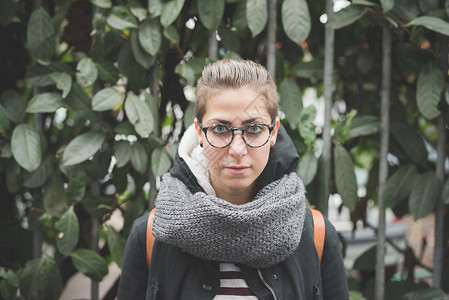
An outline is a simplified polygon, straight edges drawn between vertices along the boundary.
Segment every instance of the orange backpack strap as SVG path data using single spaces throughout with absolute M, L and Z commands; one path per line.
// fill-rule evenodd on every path
M 152 233 L 152 229 L 155 212 L 155 208 L 153 208 L 150 213 L 148 218 L 146 234 L 146 246 L 147 264 L 149 269 L 150 265 L 152 253 L 153 246 L 155 239 L 154 235 Z
M 319 256 L 320 261 L 321 263 L 324 248 L 325 234 L 325 223 L 324 218 L 321 212 L 317 210 L 310 208 L 309 208 L 311 212 L 313 217 L 314 231 L 314 241 L 317 252 Z

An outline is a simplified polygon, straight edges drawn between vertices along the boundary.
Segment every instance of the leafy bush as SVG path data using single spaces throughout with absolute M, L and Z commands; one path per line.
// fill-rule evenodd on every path
M 322 141 L 321 126 L 314 121 L 318 113 L 315 106 L 303 103 L 303 94 L 315 91 L 318 99 L 323 92 L 324 26 L 319 20 L 324 11 L 324 1 L 287 0 L 277 3 L 277 23 L 269 23 L 267 0 L 195 0 L 161 0 L 112 2 L 107 0 L 75 1 L 56 0 L 32 3 L 24 0 L 1 0 L 0 34 L 2 38 L 0 96 L 0 217 L 0 293 L 2 298 L 15 299 L 17 290 L 23 298 L 57 299 L 68 279 L 78 270 L 98 283 L 108 273 L 107 265 L 113 261 L 120 266 L 124 244 L 133 220 L 154 205 L 158 179 L 169 170 L 179 137 L 192 122 L 195 84 L 204 65 L 215 58 L 234 57 L 251 58 L 266 65 L 268 48 L 275 48 L 276 67 L 273 73 L 279 88 L 282 121 L 289 132 L 301 157 L 298 174 L 306 182 L 310 202 L 326 212 L 328 193 L 340 193 L 344 205 L 358 218 L 360 200 L 377 199 L 377 169 L 379 137 L 379 91 L 381 87 L 381 39 L 378 29 L 385 23 L 393 32 L 393 64 L 391 86 L 391 154 L 390 175 L 383 194 L 384 202 L 399 216 L 409 213 L 419 219 L 432 212 L 441 194 L 449 204 L 449 180 L 443 184 L 436 174 L 436 161 L 432 155 L 439 135 L 436 118 L 442 114 L 448 121 L 449 88 L 447 82 L 447 42 L 449 1 L 383 0 L 379 3 L 359 0 L 329 17 L 328 26 L 336 29 L 335 52 L 333 131 L 333 172 L 328 183 L 320 145 Z M 359 199 L 354 167 L 365 168 L 369 173 L 366 196 Z M 114 228 L 108 221 L 113 213 L 123 215 L 123 228 Z M 441 295 L 440 289 L 418 290 L 420 300 L 424 293 Z M 270 30 L 275 32 L 276 40 L 266 40 Z M 354 291 L 350 296 L 361 300 L 362 294 Z M 107 296 L 115 296 L 116 284 Z M 419 297 L 408 293 L 404 300 Z M 441 57 L 445 64 L 435 63 Z M 446 263 L 444 279 L 449 271 Z

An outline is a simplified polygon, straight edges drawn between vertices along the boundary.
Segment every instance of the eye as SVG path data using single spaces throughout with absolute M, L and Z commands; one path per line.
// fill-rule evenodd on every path
M 222 125 L 215 125 L 211 127 L 211 129 L 212 133 L 217 134 L 226 134 L 228 132 L 228 128 L 226 126 Z
M 245 131 L 249 134 L 260 134 L 263 130 L 262 126 L 258 125 L 250 125 L 250 127 L 249 125 Z

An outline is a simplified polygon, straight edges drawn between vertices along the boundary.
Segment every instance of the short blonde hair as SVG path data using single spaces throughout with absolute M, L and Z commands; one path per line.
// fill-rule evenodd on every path
M 202 71 L 202 75 L 197 84 L 197 95 L 195 105 L 195 117 L 201 122 L 206 110 L 207 102 L 215 92 L 226 89 L 237 89 L 245 86 L 253 88 L 262 95 L 272 122 L 274 122 L 278 114 L 278 95 L 275 83 L 265 68 L 261 65 L 255 62 L 249 60 L 233 59 L 223 59 L 206 65 Z

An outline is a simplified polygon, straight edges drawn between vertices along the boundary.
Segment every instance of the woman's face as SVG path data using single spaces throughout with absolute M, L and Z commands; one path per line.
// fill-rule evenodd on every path
M 251 193 L 257 178 L 261 173 L 265 167 L 268 161 L 271 146 L 275 143 L 280 120 L 276 120 L 274 129 L 271 134 L 267 143 L 261 147 L 257 148 L 253 148 L 247 145 L 243 139 L 241 131 L 235 131 L 233 140 L 229 145 L 224 148 L 216 148 L 211 146 L 207 140 L 203 131 L 199 127 L 196 119 L 195 124 L 199 140 L 203 145 L 209 171 L 211 183 L 220 198 L 220 195 L 235 196 Z M 273 123 L 269 115 L 263 96 L 258 91 L 251 87 L 242 87 L 238 89 L 228 89 L 216 92 L 207 100 L 206 111 L 201 122 L 203 126 L 218 124 L 228 125 L 232 127 L 241 127 L 256 123 L 262 123 L 270 125 Z

